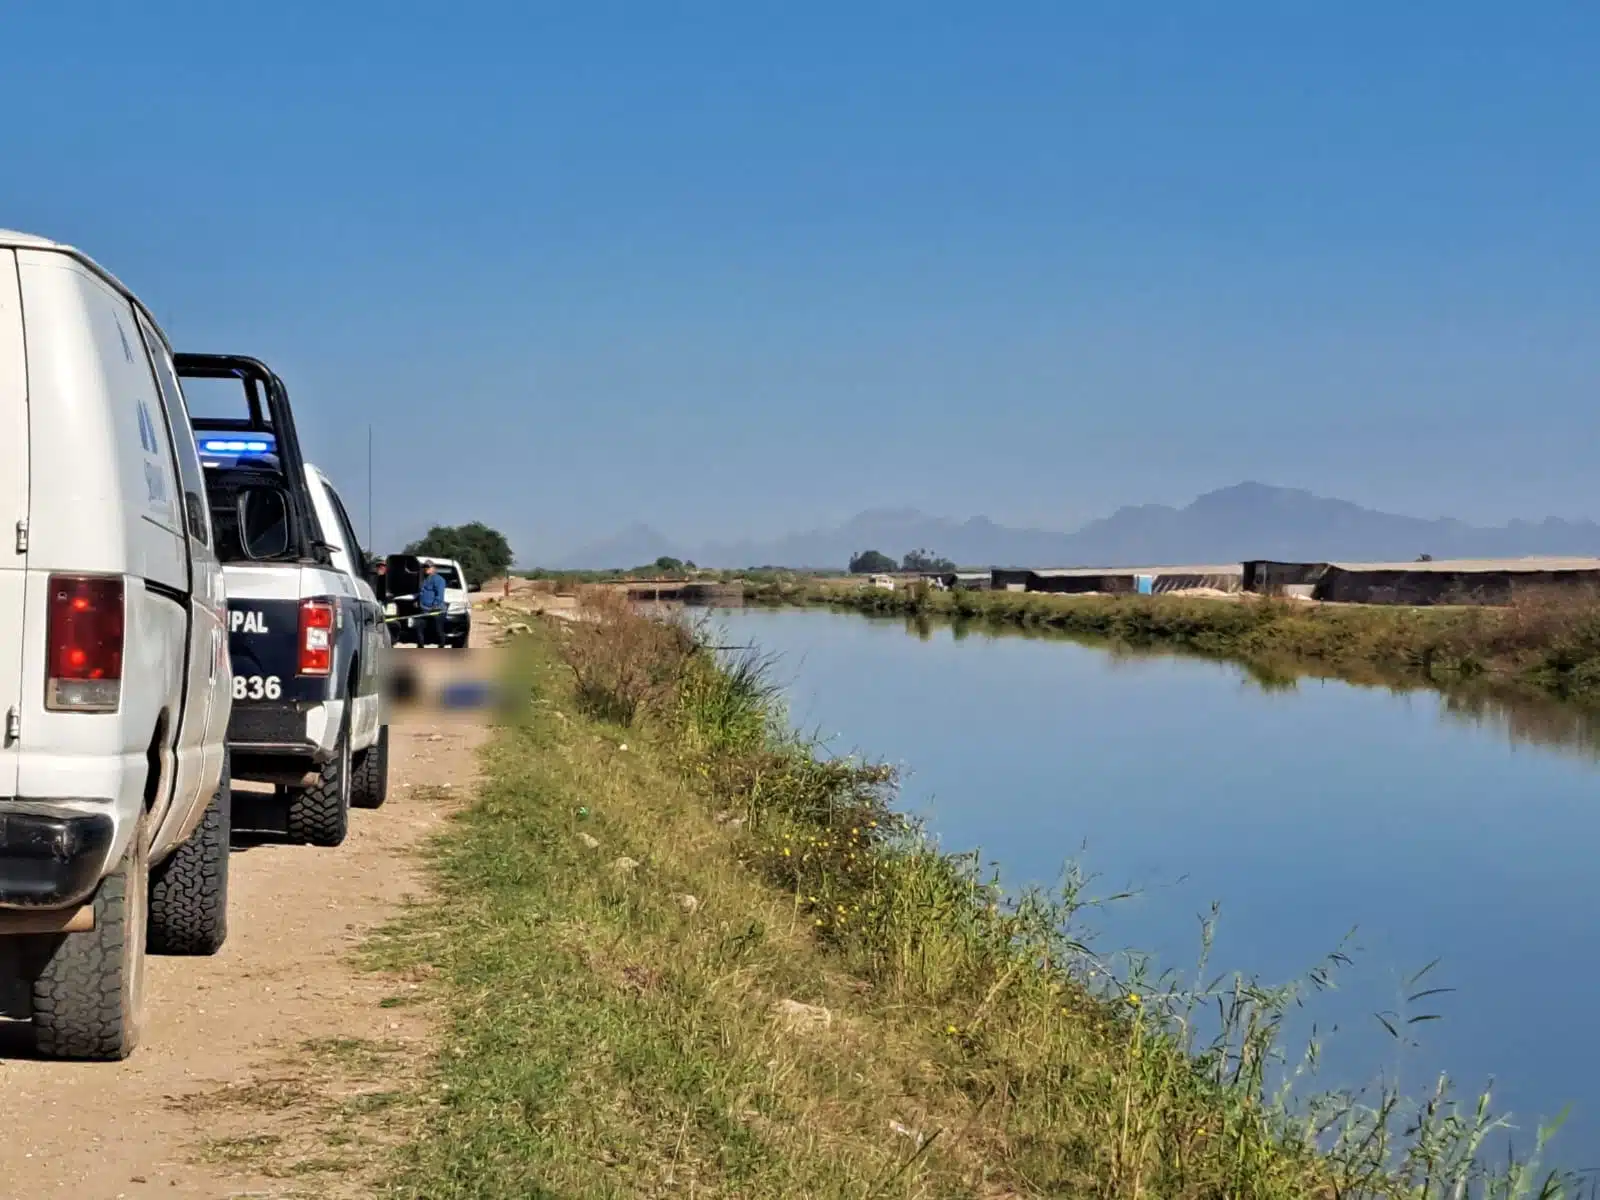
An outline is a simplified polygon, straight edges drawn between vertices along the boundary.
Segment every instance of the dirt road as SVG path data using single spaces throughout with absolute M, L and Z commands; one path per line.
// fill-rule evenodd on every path
M 223 951 L 209 959 L 150 958 L 143 1040 L 134 1055 L 122 1064 L 60 1064 L 23 1058 L 16 1038 L 0 1045 L 0 1106 L 8 1125 L 0 1146 L 0 1196 L 13 1200 L 58 1196 L 87 1200 L 367 1195 L 382 1136 L 371 1114 L 416 1076 L 430 1031 L 424 1011 L 406 1003 L 416 984 L 359 970 L 350 959 L 367 934 L 425 888 L 413 850 L 470 791 L 485 724 L 480 716 L 432 712 L 399 717 L 391 730 L 390 800 L 378 811 L 355 811 L 346 844 L 334 850 L 268 844 L 235 851 L 231 864 L 230 933 Z

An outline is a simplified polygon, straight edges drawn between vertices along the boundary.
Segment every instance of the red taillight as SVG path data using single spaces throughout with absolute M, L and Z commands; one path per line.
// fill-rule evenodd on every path
M 327 601 L 308 600 L 301 602 L 299 620 L 299 675 L 327 675 L 331 672 L 334 617 L 334 606 Z
M 57 711 L 114 712 L 119 705 L 124 635 L 124 586 L 121 577 L 52 575 L 48 579 L 46 708 Z

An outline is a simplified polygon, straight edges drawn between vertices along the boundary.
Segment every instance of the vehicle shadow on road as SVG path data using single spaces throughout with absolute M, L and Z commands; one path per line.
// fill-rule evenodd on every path
M 33 1061 L 41 1061 L 41 1057 L 38 1053 L 31 1022 L 26 1020 L 0 1019 L 0 1062 L 16 1060 Z
M 230 844 L 233 851 L 240 852 L 267 845 L 291 845 L 298 844 L 288 836 L 286 805 L 281 798 L 271 792 L 235 790 Z

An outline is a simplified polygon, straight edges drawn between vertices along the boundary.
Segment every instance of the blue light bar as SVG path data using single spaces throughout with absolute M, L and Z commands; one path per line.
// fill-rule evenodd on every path
M 276 438 L 272 433 L 255 431 L 234 432 L 228 431 L 196 432 L 196 443 L 203 466 L 225 468 L 259 460 L 274 461 L 277 451 Z

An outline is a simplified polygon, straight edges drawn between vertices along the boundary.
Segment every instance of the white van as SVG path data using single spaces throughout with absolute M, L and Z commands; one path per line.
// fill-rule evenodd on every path
M 123 285 L 76 249 L 0 230 L 0 714 L 0 1016 L 31 1019 L 40 1053 L 53 1057 L 120 1059 L 138 1042 L 145 952 L 214 953 L 225 939 L 230 802 L 225 736 L 232 703 L 223 576 L 214 550 L 205 483 L 168 342 L 149 313 Z

